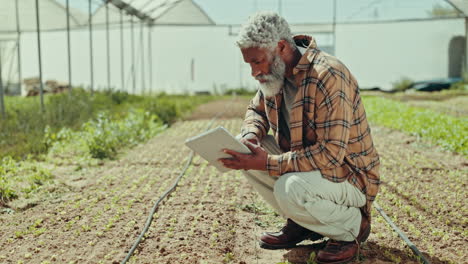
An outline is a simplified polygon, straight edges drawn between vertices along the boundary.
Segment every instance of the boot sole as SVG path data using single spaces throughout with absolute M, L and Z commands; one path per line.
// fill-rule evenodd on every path
M 302 240 L 296 243 L 275 245 L 266 243 L 262 241 L 259 241 L 259 244 L 261 248 L 266 249 L 272 250 L 285 249 L 293 248 L 297 247 L 297 243 L 304 241 Z
M 315 261 L 316 263 L 321 264 L 345 264 L 350 262 L 354 260 L 356 256 L 354 256 L 352 257 L 344 260 L 332 262 L 322 262 L 318 260 Z
M 294 241 L 288 244 L 278 244 L 280 245 L 270 244 L 266 243 L 260 240 L 259 243 L 260 247 L 264 249 L 276 250 L 277 249 L 286 249 L 298 247 L 297 244 L 303 241 L 308 240 L 315 241 L 319 240 L 323 238 L 323 236 L 317 236 L 311 235 L 299 240 Z
M 349 263 L 353 261 L 358 259 L 357 253 L 356 255 L 346 259 L 338 261 L 331 262 L 321 261 L 317 259 L 315 259 L 315 262 L 318 264 L 344 264 Z

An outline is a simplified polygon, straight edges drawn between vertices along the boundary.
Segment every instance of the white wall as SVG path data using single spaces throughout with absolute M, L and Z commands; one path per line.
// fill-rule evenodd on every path
M 449 20 L 424 21 L 372 24 L 342 24 L 337 26 L 337 39 L 336 54 L 348 67 L 356 77 L 361 87 L 371 87 L 378 86 L 384 89 L 390 89 L 394 82 L 405 76 L 413 80 L 426 80 L 448 77 L 448 71 L 449 43 L 452 37 L 465 34 L 464 19 L 451 19 Z
M 337 41 L 336 54 L 350 69 L 356 77 L 361 87 L 370 87 L 379 86 L 386 89 L 391 88 L 391 83 L 405 76 L 415 80 L 421 80 L 448 77 L 448 47 L 451 37 L 464 34 L 464 19 L 452 19 L 435 21 L 368 24 L 342 24 L 337 26 Z M 257 83 L 250 77 L 250 67 L 243 62 L 240 52 L 234 43 L 235 37 L 228 35 L 228 29 L 220 27 L 158 27 L 153 29 L 153 77 L 154 91 L 178 92 L 212 90 L 214 83 L 218 87 L 232 87 L 247 86 L 253 89 Z M 55 79 L 62 81 L 68 81 L 66 39 L 66 32 L 42 33 L 43 68 L 44 80 Z M 88 86 L 90 82 L 89 71 L 89 42 L 87 29 L 72 32 L 72 58 L 73 84 Z M 95 86 L 100 88 L 107 86 L 106 46 L 104 29 L 96 29 L 94 33 L 95 75 Z M 26 33 L 21 36 L 23 78 L 38 76 L 37 49 L 36 33 Z M 118 28 L 111 30 L 111 86 L 120 89 L 121 85 L 120 70 L 120 32 Z M 124 33 L 126 90 L 132 92 L 130 73 L 131 66 L 130 30 L 126 28 Z M 137 92 L 141 92 L 141 70 L 139 37 L 141 27 L 135 26 L 136 70 Z M 328 36 L 318 36 L 318 46 L 330 45 Z M 195 62 L 195 81 L 191 81 L 190 66 L 193 58 Z M 144 35 L 145 55 L 146 65 L 148 60 L 147 45 L 147 32 L 145 28 Z M 148 67 L 145 66 L 146 89 L 148 92 Z
M 155 27 L 152 34 L 153 72 L 152 71 L 154 91 L 178 92 L 211 90 L 215 83 L 218 88 L 225 87 L 253 86 L 254 82 L 248 78 L 249 70 L 241 61 L 241 55 L 234 42 L 234 37 L 228 35 L 228 29 L 219 27 L 215 28 L 205 27 Z M 56 79 L 60 81 L 68 81 L 66 38 L 66 32 L 46 32 L 41 34 L 43 70 L 44 81 L 48 79 Z M 72 31 L 71 37 L 72 47 L 72 81 L 74 85 L 82 85 L 86 87 L 90 85 L 89 56 L 89 34 L 87 29 Z M 93 34 L 94 40 L 94 72 L 95 86 L 102 88 L 107 86 L 107 65 L 105 29 L 96 29 Z M 33 33 L 22 34 L 22 70 L 23 78 L 38 76 L 37 34 Z M 111 29 L 110 37 L 111 47 L 111 86 L 120 90 L 121 82 L 120 29 Z M 124 31 L 124 46 L 125 90 L 132 92 L 131 65 L 131 32 L 127 27 Z M 136 93 L 141 92 L 141 79 L 140 26 L 135 26 L 135 51 Z M 148 35 L 146 27 L 144 31 L 145 82 L 146 90 L 149 90 L 149 72 Z M 194 81 L 191 80 L 191 62 L 193 58 L 195 63 Z

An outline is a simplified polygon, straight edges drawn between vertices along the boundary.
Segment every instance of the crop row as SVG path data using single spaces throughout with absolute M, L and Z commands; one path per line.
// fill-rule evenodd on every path
M 196 106 L 217 98 L 213 96 L 170 96 L 163 94 L 152 96 L 143 96 L 133 95 L 123 92 L 97 92 L 91 94 L 84 90 L 78 88 L 73 90 L 72 94 L 45 95 L 45 111 L 41 111 L 38 98 L 5 97 L 6 110 L 6 119 L 0 119 L 0 158 L 11 156 L 16 159 L 20 159 L 30 155 L 39 155 L 47 152 L 48 148 L 45 136 L 46 132 L 51 133 L 56 133 L 65 128 L 73 130 L 80 130 L 83 124 L 94 119 L 103 112 L 112 119 L 121 119 L 126 116 L 130 109 L 137 109 L 155 116 L 163 123 L 170 124 L 191 110 Z
M 176 176 L 176 172 L 181 170 L 189 151 L 171 148 L 173 143 L 186 137 L 184 131 L 192 131 L 196 128 L 195 124 L 188 124 L 180 129 L 171 129 L 160 137 L 156 137 L 144 146 L 138 146 L 130 151 L 128 155 L 119 161 L 111 161 L 102 167 L 92 167 L 73 172 L 76 178 L 81 179 L 86 183 L 85 193 L 77 190 L 61 198 L 57 205 L 51 210 L 44 211 L 34 208 L 27 210 L 35 219 L 23 219 L 13 214 L 6 223 L 6 228 L 17 230 L 13 233 L 2 233 L 2 241 L 6 242 L 0 247 L 11 248 L 10 254 L 17 254 L 15 248 L 22 248 L 27 247 L 28 256 L 22 256 L 26 264 L 31 255 L 49 262 L 51 254 L 57 256 L 59 262 L 72 259 L 78 261 L 94 248 L 101 247 L 104 243 L 109 250 L 105 252 L 97 252 L 92 261 L 105 262 L 122 259 L 125 250 L 140 231 L 151 205 L 168 187 Z M 74 252 L 61 252 L 68 247 L 73 248 Z M 155 161 L 164 166 L 154 165 Z
M 427 109 L 409 106 L 407 104 L 379 97 L 365 96 L 363 99 L 368 118 L 372 123 L 398 130 L 420 137 L 424 138 L 451 151 L 458 152 L 468 157 L 468 120 L 465 116 L 459 118 L 443 114 Z

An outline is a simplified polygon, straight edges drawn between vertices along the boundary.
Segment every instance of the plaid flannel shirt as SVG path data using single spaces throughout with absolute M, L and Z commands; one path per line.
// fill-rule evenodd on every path
M 364 213 L 370 215 L 371 204 L 377 194 L 380 182 L 378 170 L 379 166 L 379 156 L 374 146 L 364 108 L 361 99 L 357 82 L 346 66 L 334 57 L 318 49 L 313 37 L 301 35 L 294 38 L 296 45 L 308 47 L 293 71 L 295 84 L 298 89 L 290 114 L 290 141 L 286 140 L 279 128 L 279 120 L 282 98 L 282 89 L 278 95 L 270 97 L 264 97 L 260 90 L 252 100 L 248 108 L 241 131 L 242 136 L 252 132 L 260 139 L 268 133 L 270 127 L 274 136 L 284 153 L 280 155 L 268 155 L 267 169 L 270 176 L 277 177 L 289 172 L 299 172 L 319 170 L 323 177 L 333 182 L 342 182 L 347 180 L 360 189 L 366 196 L 367 201 L 366 206 L 362 208 Z

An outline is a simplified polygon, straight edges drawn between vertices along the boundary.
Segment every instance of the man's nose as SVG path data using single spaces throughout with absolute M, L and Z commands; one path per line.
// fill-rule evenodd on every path
M 260 75 L 261 75 L 261 71 L 258 69 L 253 69 L 252 67 L 251 75 L 255 78 Z

